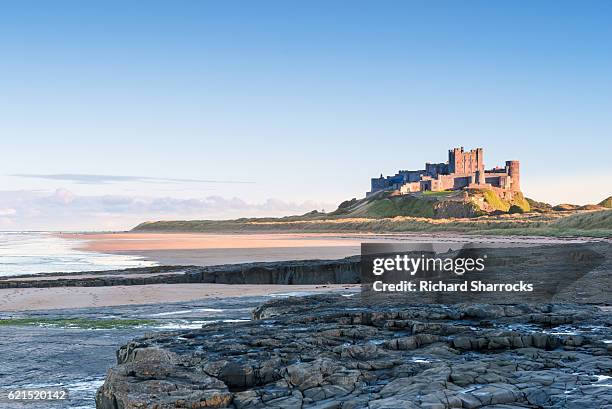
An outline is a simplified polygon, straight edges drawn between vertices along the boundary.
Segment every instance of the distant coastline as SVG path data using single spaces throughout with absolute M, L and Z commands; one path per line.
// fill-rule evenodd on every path
M 542 213 L 507 214 L 482 216 L 474 218 L 444 218 L 438 219 L 422 217 L 401 216 L 377 218 L 336 216 L 322 213 L 310 213 L 305 215 L 280 218 L 257 218 L 226 220 L 159 221 L 142 223 L 134 228 L 132 232 L 179 232 L 224 233 L 344 233 L 454 233 L 476 235 L 507 235 L 569 237 L 598 237 L 607 238 L 612 237 L 612 210 L 594 210 L 554 211 Z

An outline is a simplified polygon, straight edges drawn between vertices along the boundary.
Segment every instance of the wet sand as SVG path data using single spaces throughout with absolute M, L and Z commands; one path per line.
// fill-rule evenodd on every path
M 272 233 L 238 234 L 184 233 L 159 233 L 123 232 L 121 233 L 94 233 L 60 234 L 60 237 L 74 241 L 77 248 L 88 251 L 107 253 L 136 255 L 162 265 L 193 265 L 204 266 L 253 262 L 322 259 L 337 259 L 360 254 L 361 242 L 437 242 L 441 243 L 490 242 L 519 243 L 523 245 L 542 243 L 551 243 L 572 240 L 543 237 L 481 236 L 470 236 L 446 233 L 442 234 L 403 233 L 399 234 L 333 233 Z
M 152 250 L 118 251 L 112 252 L 139 256 L 144 260 L 156 262 L 161 265 L 173 265 L 184 266 L 189 265 L 204 266 L 258 262 L 322 259 L 332 260 L 360 254 L 360 245 L 354 246 L 316 247 L 271 248 L 223 249 L 195 249 L 173 250 Z
M 157 250 L 236 249 L 275 248 L 287 248 L 353 246 L 359 245 L 366 235 L 316 234 L 312 233 L 296 234 L 220 234 L 198 233 L 137 233 L 125 232 L 123 233 L 90 233 L 60 234 L 60 237 L 86 241 L 79 247 L 85 250 L 101 252 Z
M 0 311 L 17 311 L 99 307 L 176 302 L 221 298 L 261 296 L 276 294 L 312 292 L 324 292 L 348 289 L 358 289 L 360 285 L 249 285 L 204 284 L 156 284 L 152 285 L 117 286 L 107 287 L 67 287 L 43 288 L 0 289 Z
M 61 234 L 60 237 L 75 240 L 75 245 L 78 249 L 95 252 L 134 255 L 161 265 L 194 265 L 203 266 L 254 262 L 323 259 L 337 259 L 359 254 L 361 243 L 367 235 L 309 234 L 231 234 L 165 233 L 103 233 Z

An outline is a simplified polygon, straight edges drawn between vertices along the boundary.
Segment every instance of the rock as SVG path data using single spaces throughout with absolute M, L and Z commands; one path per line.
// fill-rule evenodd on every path
M 470 338 L 468 337 L 461 336 L 453 339 L 452 344 L 453 347 L 458 349 L 465 350 L 471 350 L 472 348 L 472 343 Z
M 522 401 L 522 397 L 520 392 L 515 386 L 504 384 L 496 384 L 492 383 L 484 386 L 482 388 L 478 389 L 470 394 L 480 401 L 483 406 L 488 405 L 506 403 L 510 403 Z
M 18 281 L 7 277 L 0 278 L 0 288 L 23 288 L 74 287 L 87 287 L 160 284 L 195 283 L 241 284 L 297 284 L 360 283 L 360 256 L 354 256 L 336 260 L 310 260 L 248 263 L 212 266 L 164 266 L 105 271 L 79 272 L 75 278 L 63 278 L 72 273 L 62 273 L 59 279 L 58 273 L 40 274 L 32 277 L 20 276 Z M 83 279 L 82 275 L 95 276 Z
M 604 341 L 611 339 L 612 313 L 588 306 L 551 304 L 502 306 L 472 305 L 408 305 L 392 300 L 372 304 L 359 297 L 349 298 L 328 294 L 307 297 L 276 299 L 263 304 L 254 311 L 254 321 L 230 324 L 216 323 L 201 329 L 154 334 L 133 341 L 120 348 L 117 354 L 118 365 L 110 370 L 96 397 L 96 406 L 101 409 L 226 407 L 244 409 L 301 407 L 322 409 L 341 408 L 488 408 L 509 409 L 523 407 L 598 407 L 586 402 L 612 402 L 612 389 L 603 375 L 612 374 L 612 358 Z M 565 333 L 569 327 L 573 335 L 553 335 Z M 587 329 L 596 325 L 599 330 L 591 332 Z

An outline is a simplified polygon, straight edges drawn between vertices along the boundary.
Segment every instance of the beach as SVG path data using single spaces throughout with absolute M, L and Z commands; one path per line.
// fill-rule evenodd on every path
M 23 311 L 106 307 L 126 305 L 153 304 L 240 297 L 268 296 L 290 294 L 303 294 L 336 291 L 346 289 L 357 289 L 359 285 L 268 285 L 188 284 L 155 284 L 151 285 L 116 286 L 108 287 L 69 287 L 0 289 L 0 311 Z
M 182 250 L 189 249 L 272 248 L 332 247 L 353 247 L 359 244 L 362 238 L 369 236 L 364 234 L 347 234 L 347 235 L 319 233 L 289 234 L 285 233 L 245 234 L 186 233 L 110 232 L 108 233 L 60 233 L 59 236 L 66 239 L 74 239 L 86 241 L 80 248 L 86 250 L 100 252 L 132 251 L 147 250 Z
M 337 259 L 360 254 L 362 242 L 383 242 L 388 243 L 407 242 L 418 243 L 429 242 L 441 244 L 453 243 L 479 242 L 524 245 L 566 242 L 582 242 L 589 239 L 585 238 L 569 239 L 565 238 L 526 236 L 515 237 L 509 236 L 472 236 L 454 233 L 399 233 L 394 234 L 342 233 L 251 233 L 231 234 L 209 233 L 165 233 L 143 232 L 118 232 L 114 233 L 61 233 L 58 237 L 72 241 L 75 249 L 86 252 L 139 258 L 142 262 L 163 265 L 191 265 L 204 266 L 255 262 L 320 259 L 325 260 Z
M 126 277 L 131 279 L 170 275 L 184 270 L 149 273 L 123 272 L 121 268 L 147 266 L 195 265 L 202 266 L 285 260 L 326 259 L 336 259 L 359 253 L 359 238 L 334 235 L 296 234 L 263 234 L 247 235 L 128 233 L 33 233 L 29 235 L 21 234 L 17 236 L 28 246 L 23 248 L 23 252 L 40 253 L 46 257 L 40 259 L 47 263 L 51 257 L 58 260 L 68 260 L 70 264 L 58 263 L 39 269 L 39 258 L 19 258 L 21 265 L 7 264 L 2 272 L 7 279 L 22 282 L 41 280 L 81 280 L 109 277 L 115 279 Z M 331 285 L 217 284 L 209 283 L 93 286 L 65 286 L 49 288 L 0 288 L 0 311 L 23 311 L 107 307 L 126 305 L 154 304 L 240 297 L 268 296 L 276 294 L 324 292 L 339 290 L 351 287 L 346 285 Z M 112 260 L 107 271 L 96 271 L 105 267 L 99 260 Z M 71 267 L 77 260 L 83 272 L 74 271 Z M 21 243 L 15 241 L 16 235 L 11 235 L 8 239 L 15 247 Z M 51 244 L 56 254 L 43 253 Z M 9 250 L 16 254 L 22 247 L 17 247 Z
M 19 236 L 28 246 L 22 250 L 40 252 L 51 243 L 58 251 L 54 257 L 59 260 L 69 260 L 73 268 L 77 260 L 82 271 L 64 270 L 65 264 L 57 262 L 49 273 L 49 267 L 37 271 L 39 259 L 48 262 L 49 254 L 44 258 L 38 257 L 30 264 L 30 258 L 19 259 L 25 264 L 2 271 L 4 279 L 24 283 L 39 280 L 65 280 L 66 284 L 55 285 L 43 284 L 27 285 L 32 288 L 0 288 L 0 311 L 5 311 L 100 307 L 177 302 L 231 297 L 264 296 L 280 293 L 328 292 L 352 287 L 341 284 L 324 285 L 327 281 L 300 285 L 237 283 L 172 282 L 172 277 L 190 269 L 186 267 L 167 268 L 154 266 L 213 266 L 263 262 L 284 262 L 290 260 L 335 260 L 359 254 L 361 242 L 436 242 L 442 247 L 478 239 L 459 235 L 357 234 L 224 234 L 119 232 L 115 233 L 58 233 L 37 235 L 30 237 Z M 558 241 L 550 238 L 529 238 L 489 237 L 489 241 L 502 241 L 507 244 L 525 245 Z M 120 280 L 149 280 L 155 276 L 161 281 L 137 282 L 125 283 Z M 134 265 L 158 270 L 122 270 Z M 92 280 L 91 284 L 74 285 L 68 282 Z M 99 272 L 106 264 L 106 260 L 111 260 L 107 270 Z
M 251 262 L 320 259 L 336 259 L 358 254 L 364 235 L 312 234 L 214 234 L 182 233 L 147 233 L 125 232 L 123 233 L 94 233 L 60 234 L 59 237 L 75 241 L 77 249 L 91 252 L 138 257 L 144 261 L 165 265 L 196 265 L 200 266 Z

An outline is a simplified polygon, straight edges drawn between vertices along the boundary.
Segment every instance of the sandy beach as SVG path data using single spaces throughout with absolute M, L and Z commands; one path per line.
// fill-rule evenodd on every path
M 359 254 L 364 235 L 312 234 L 219 234 L 197 233 L 139 233 L 123 232 L 121 233 L 70 233 L 59 234 L 62 238 L 75 241 L 75 247 L 81 250 L 103 253 L 134 255 L 161 265 L 195 265 L 202 266 L 253 262 L 322 259 L 337 259 Z
M 581 241 L 582 239 L 571 240 L 548 237 L 467 236 L 459 234 L 417 234 L 403 233 L 399 234 L 335 233 L 267 233 L 245 234 L 115 232 L 117 233 L 61 233 L 59 237 L 74 241 L 74 246 L 78 249 L 92 252 L 130 255 L 162 265 L 189 265 L 204 266 L 255 262 L 324 259 L 337 259 L 360 254 L 362 242 L 411 242 L 415 243 L 428 242 L 438 242 L 443 247 L 449 243 L 474 242 L 502 242 L 506 245 L 523 246 L 527 245 L 560 242 Z
M 58 235 L 80 249 L 94 253 L 128 253 L 152 260 L 161 265 L 212 265 L 274 261 L 317 259 L 337 259 L 359 253 L 361 241 L 409 241 L 418 242 L 426 238 L 422 235 L 265 234 L 128 233 L 98 233 L 64 234 Z M 0 290 L 0 311 L 98 307 L 187 301 L 203 299 L 269 295 L 274 293 L 326 291 L 357 287 L 344 285 L 253 285 L 193 284 L 174 284 L 125 285 L 93 287 L 13 288 Z M 152 273 L 124 273 L 112 271 L 108 272 L 60 274 L 46 277 L 44 279 L 86 279 L 107 276 L 119 277 L 124 275 L 133 278 L 144 277 Z M 554 241 L 548 238 L 526 238 L 514 239 L 502 237 L 496 239 L 519 246 Z M 446 237 L 430 235 L 428 239 L 437 241 L 443 248 L 467 239 L 456 234 Z M 32 281 L 42 277 L 34 275 L 29 277 L 12 277 L 16 281 Z M 180 266 L 176 271 L 154 272 L 155 275 L 174 274 L 182 272 Z
M 102 307 L 188 301 L 219 298 L 261 296 L 276 294 L 314 292 L 326 292 L 347 289 L 357 289 L 359 285 L 239 285 L 214 284 L 161 284 L 157 285 L 144 285 L 101 287 L 68 287 L 44 288 L 0 289 L 0 311 L 15 311 Z
M 336 259 L 359 253 L 361 237 L 340 237 L 336 235 L 302 234 L 207 234 L 111 233 L 83 233 L 79 234 L 57 234 L 61 238 L 72 242 L 71 246 L 92 253 L 133 254 L 161 265 L 213 265 L 270 261 L 317 259 Z M 69 287 L 0 289 L 0 311 L 47 310 L 51 309 L 105 307 L 124 305 L 149 304 L 235 297 L 260 296 L 282 293 L 323 292 L 356 287 L 347 285 L 247 285 L 193 284 L 155 284 L 143 285 L 86 287 L 74 286 Z M 44 278 L 49 280 L 62 279 L 86 279 L 107 276 L 120 277 L 129 275 L 109 272 L 59 274 Z M 11 277 L 15 281 L 36 281 L 42 277 L 34 275 L 27 277 Z M 145 277 L 151 273 L 129 273 L 130 278 Z M 156 272 L 154 275 L 177 274 L 180 270 L 169 272 Z
M 119 232 L 115 233 L 62 233 L 60 237 L 85 241 L 81 248 L 86 250 L 103 252 L 151 250 L 220 249 L 231 249 L 240 248 L 244 249 L 263 248 L 286 248 L 352 246 L 358 245 L 362 240 L 364 235 L 345 235 L 316 233 L 292 234 L 279 233 L 265 234 L 222 234 L 200 233 L 152 233 Z

